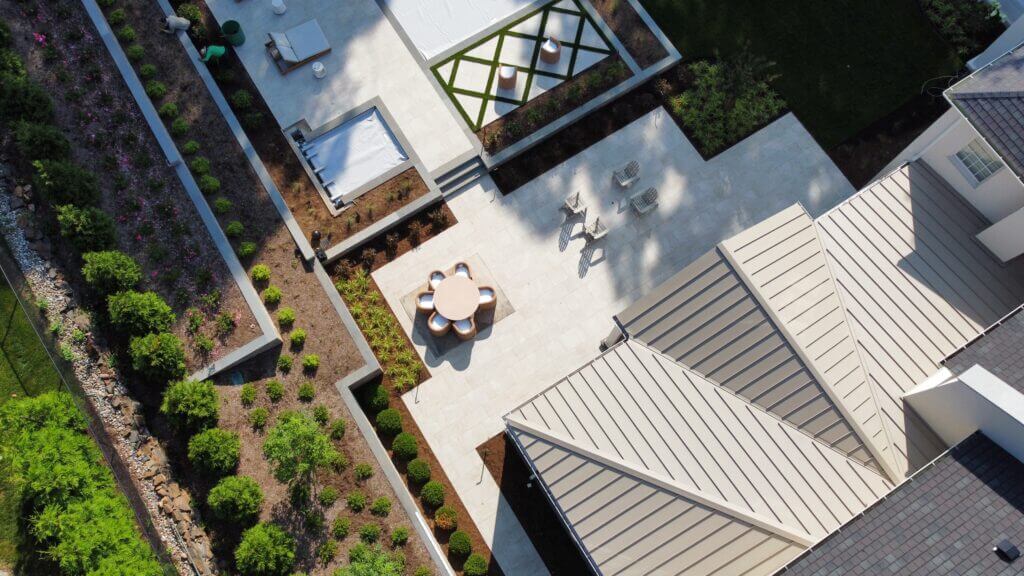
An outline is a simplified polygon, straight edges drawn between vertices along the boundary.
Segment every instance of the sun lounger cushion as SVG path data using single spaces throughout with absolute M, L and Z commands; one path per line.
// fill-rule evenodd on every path
M 271 32 L 269 34 L 274 46 L 280 55 L 281 58 L 287 62 L 298 62 L 299 60 L 285 33 Z
M 330 46 L 318 22 L 314 19 L 301 24 L 289 30 L 285 33 L 291 47 L 294 52 L 295 61 L 302 61 L 315 56 L 330 49 Z

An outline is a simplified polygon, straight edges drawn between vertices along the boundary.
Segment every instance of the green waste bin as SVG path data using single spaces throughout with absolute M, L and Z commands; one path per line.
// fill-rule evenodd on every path
M 238 47 L 245 43 L 245 35 L 239 23 L 233 20 L 227 20 L 222 27 L 222 33 L 228 43 L 233 46 Z

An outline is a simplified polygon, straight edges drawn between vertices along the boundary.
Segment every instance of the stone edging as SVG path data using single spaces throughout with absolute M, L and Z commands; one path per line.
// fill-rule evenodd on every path
M 82 0 L 82 3 L 144 117 L 166 158 L 168 163 L 175 171 L 210 235 L 216 247 L 260 328 L 262 335 L 193 374 L 193 378 L 208 378 L 233 366 L 281 342 L 281 338 L 276 326 L 261 300 L 193 177 L 140 81 L 109 26 L 104 15 L 95 0 Z

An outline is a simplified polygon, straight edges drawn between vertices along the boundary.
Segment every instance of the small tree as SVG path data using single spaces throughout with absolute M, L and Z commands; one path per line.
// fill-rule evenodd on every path
M 316 422 L 307 415 L 295 412 L 286 412 L 279 415 L 277 424 L 269 431 L 263 448 L 265 457 L 270 461 L 274 468 L 274 475 L 280 481 L 308 487 L 314 487 L 317 472 L 331 464 L 337 457 L 337 452 L 326 435 L 322 433 Z
M 15 140 L 19 153 L 26 159 L 62 160 L 68 157 L 70 152 L 70 145 L 61 130 L 52 125 L 28 122 L 20 122 L 16 125 L 15 134 Z
M 247 576 L 284 576 L 291 572 L 295 563 L 295 539 L 281 528 L 273 524 L 261 523 L 250 528 L 243 533 L 242 539 L 235 551 L 236 566 L 241 573 Z
M 210 492 L 207 498 L 207 502 L 214 517 L 225 523 L 247 526 L 256 521 L 263 503 L 264 497 L 257 483 L 251 478 L 244 476 L 228 476 L 220 481 Z
M 44 199 L 52 205 L 72 204 L 83 207 L 96 205 L 100 197 L 100 191 L 96 177 L 93 173 L 69 161 L 57 160 L 37 160 L 33 164 L 37 172 L 33 180 L 34 188 L 41 194 Z
M 102 251 L 100 252 L 90 252 L 83 254 L 84 265 L 82 271 L 85 281 L 102 296 L 133 289 L 141 279 L 141 268 L 132 257 L 118 251 Z
M 208 381 L 179 381 L 170 385 L 164 394 L 160 410 L 172 423 L 179 430 L 190 434 L 210 428 L 216 425 L 219 414 L 219 396 L 212 382 Z
M 185 375 L 185 355 L 181 342 L 175 335 L 168 333 L 159 333 L 133 338 L 130 343 L 129 349 L 133 369 L 154 383 L 163 385 L 172 380 L 179 379 Z
M 222 476 L 233 472 L 238 466 L 240 447 L 240 437 L 235 433 L 217 428 L 211 428 L 193 436 L 188 444 L 188 455 L 190 462 L 202 471 L 215 476 Z
M 108 311 L 111 322 L 115 327 L 133 336 L 163 332 L 168 331 L 175 319 L 175 314 L 167 303 L 157 293 L 149 291 L 142 293 L 131 291 L 127 291 L 112 295 L 108 299 Z
M 108 250 L 115 245 L 115 226 L 113 221 L 107 214 L 95 207 L 89 207 L 81 208 L 75 205 L 68 204 L 57 207 L 57 220 L 61 236 L 68 239 L 74 248 L 81 252 Z

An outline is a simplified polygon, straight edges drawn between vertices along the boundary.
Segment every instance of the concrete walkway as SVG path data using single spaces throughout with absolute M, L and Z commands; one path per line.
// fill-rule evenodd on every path
M 403 398 L 507 575 L 547 573 L 531 544 L 476 453 L 476 447 L 503 429 L 502 415 L 593 358 L 599 343 L 613 327 L 611 317 L 720 241 L 799 200 L 815 216 L 855 192 L 798 121 L 790 114 L 706 163 L 662 109 L 649 114 L 504 198 L 488 177 L 448 201 L 459 223 L 373 274 L 433 376 Z M 457 346 L 427 346 L 430 336 L 414 329 L 414 323 L 399 301 L 423 282 L 430 270 L 449 268 L 455 261 L 472 258 L 487 268 L 488 275 L 504 292 L 515 311 L 492 326 L 483 326 L 477 340 Z M 628 207 L 627 194 L 611 182 L 611 170 L 633 157 L 641 162 L 641 177 L 630 192 L 653 186 L 661 190 L 658 210 L 640 218 Z M 588 247 L 582 236 L 582 219 L 567 219 L 560 207 L 566 197 L 578 190 L 588 207 L 587 221 L 599 217 L 611 230 L 595 247 Z

